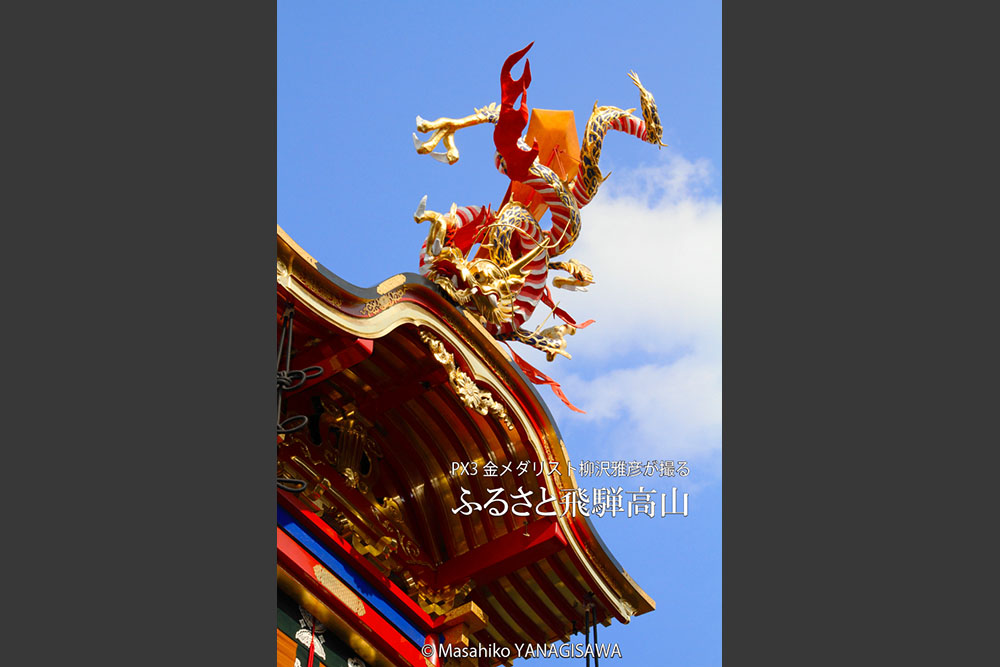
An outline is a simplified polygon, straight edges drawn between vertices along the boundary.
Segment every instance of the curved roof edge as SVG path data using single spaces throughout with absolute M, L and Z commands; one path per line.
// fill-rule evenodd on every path
M 524 420 L 525 432 L 535 435 L 531 443 L 540 461 L 557 461 L 568 471 L 568 453 L 554 418 L 535 387 L 511 360 L 508 351 L 487 332 L 473 315 L 446 298 L 437 286 L 416 273 L 399 273 L 372 287 L 359 287 L 341 278 L 317 261 L 278 226 L 277 231 L 277 289 L 313 310 L 316 315 L 361 337 L 377 339 L 405 323 L 430 326 L 441 333 L 449 332 L 450 342 L 472 369 L 477 379 L 492 385 L 513 404 L 521 408 L 512 410 L 512 418 Z M 562 530 L 589 579 L 620 621 L 628 624 L 631 617 L 655 610 L 655 603 L 624 570 L 601 539 L 589 518 L 581 515 L 574 517 L 557 517 Z M 559 487 L 553 477 L 546 478 L 550 493 L 558 498 L 561 490 L 580 488 L 571 472 Z

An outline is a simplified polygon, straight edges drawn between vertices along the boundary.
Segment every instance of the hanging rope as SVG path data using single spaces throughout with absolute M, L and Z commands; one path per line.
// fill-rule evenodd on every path
M 312 667 L 315 649 L 315 626 L 316 622 L 315 617 L 312 617 L 311 630 L 310 646 L 308 658 L 308 667 Z
M 598 622 L 596 616 L 596 605 L 595 608 L 592 612 L 593 624 L 593 645 L 595 650 L 594 657 L 594 663 L 595 667 L 598 667 L 599 663 L 599 656 L 598 643 L 597 630 Z M 593 605 L 593 602 L 590 603 Z
M 277 478 L 277 487 L 283 490 L 294 493 L 299 493 L 305 490 L 308 484 L 304 480 L 285 478 Z
M 294 304 L 288 302 L 283 313 L 277 353 L 277 434 L 282 435 L 298 431 L 308 423 L 308 417 L 304 415 L 296 415 L 282 419 L 284 393 L 297 388 L 310 379 L 317 377 L 323 373 L 321 366 L 311 366 L 302 370 L 291 370 Z M 277 487 L 293 493 L 304 491 L 307 485 L 304 480 L 277 478 Z M 284 359 L 284 369 L 281 368 Z
M 597 635 L 597 627 L 598 623 L 597 610 L 593 592 L 586 593 L 586 602 L 584 605 L 584 629 L 586 665 L 589 667 L 590 663 L 590 659 L 591 647 L 593 647 L 594 659 L 594 667 L 599 667 L 599 652 L 597 649 L 598 640 Z M 591 643 L 591 627 L 593 630 L 593 639 Z
M 277 365 L 277 410 L 278 418 L 277 431 L 280 435 L 294 432 L 304 427 L 308 422 L 308 417 L 304 415 L 297 415 L 281 420 L 283 396 L 285 392 L 298 388 L 308 380 L 317 377 L 323 373 L 323 369 L 319 366 L 311 366 L 302 370 L 292 370 L 291 365 L 294 306 L 289 302 L 284 312 L 282 322 L 282 330 L 279 342 Z M 286 368 L 281 369 L 283 356 Z

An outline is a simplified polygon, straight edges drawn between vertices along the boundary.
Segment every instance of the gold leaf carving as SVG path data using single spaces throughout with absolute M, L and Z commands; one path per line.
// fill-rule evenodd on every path
M 479 389 L 474 380 L 458 368 L 454 361 L 453 355 L 447 352 L 442 342 L 427 332 L 422 330 L 420 334 L 421 339 L 427 344 L 435 359 L 443 365 L 448 372 L 449 382 L 459 398 L 467 407 L 483 415 L 491 414 L 506 425 L 507 430 L 513 430 L 513 425 L 506 412 L 505 407 L 494 399 L 491 393 Z
M 399 301 L 404 295 L 406 290 L 406 286 L 405 286 L 382 295 L 376 299 L 367 301 L 362 307 L 360 311 L 362 315 L 369 316 L 374 315 L 384 310 Z
M 401 274 L 397 274 L 385 280 L 376 287 L 376 290 L 381 296 L 400 286 L 405 283 L 405 275 Z
M 365 608 L 361 599 L 334 575 L 321 565 L 317 564 L 313 569 L 314 576 L 326 589 L 358 616 L 363 616 L 365 613 Z
M 432 588 L 421 580 L 415 577 L 408 571 L 403 573 L 403 580 L 407 585 L 410 596 L 415 599 L 419 606 L 429 614 L 446 614 L 462 603 L 474 587 L 474 582 L 470 579 L 460 586 L 447 585 L 439 589 Z

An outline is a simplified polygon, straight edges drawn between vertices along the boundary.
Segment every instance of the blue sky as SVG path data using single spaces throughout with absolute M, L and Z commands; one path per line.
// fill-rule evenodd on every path
M 605 139 L 600 168 L 613 174 L 583 213 L 581 240 L 568 254 L 593 268 L 597 281 L 586 294 L 564 293 L 555 296 L 577 320 L 596 319 L 597 323 L 569 339 L 572 358 L 550 362 L 519 345 L 517 352 L 562 383 L 571 400 L 589 413 L 583 416 L 567 411 L 544 386 L 540 391 L 558 421 L 572 459 L 687 460 L 692 474 L 683 479 L 653 478 L 658 493 L 675 486 L 691 495 L 689 517 L 594 519 L 601 536 L 622 565 L 657 602 L 657 611 L 598 631 L 601 641 L 618 641 L 624 658 L 617 665 L 721 665 L 721 2 L 632 2 L 612 10 L 611 3 L 344 3 L 328 2 L 278 2 L 277 117 L 277 222 L 313 256 L 344 279 L 368 287 L 397 272 L 417 270 L 418 251 L 428 227 L 414 224 L 411 213 L 425 193 L 431 210 L 446 210 L 450 204 L 499 204 L 508 183 L 492 166 L 492 127 L 474 127 L 457 132 L 460 161 L 451 167 L 416 154 L 411 140 L 415 117 L 463 116 L 499 97 L 499 69 L 506 56 L 532 41 L 529 107 L 574 110 L 580 135 L 594 101 L 626 108 L 638 106 L 638 93 L 625 74 L 633 68 L 657 100 L 667 148 L 661 150 L 614 131 Z M 648 478 L 615 479 L 629 492 Z M 595 479 L 577 479 L 585 489 L 594 487 Z

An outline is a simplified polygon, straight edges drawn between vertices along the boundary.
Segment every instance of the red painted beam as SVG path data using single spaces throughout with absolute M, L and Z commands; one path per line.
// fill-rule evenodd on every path
M 354 549 L 352 545 L 335 532 L 329 525 L 318 517 L 291 493 L 278 490 L 278 503 L 294 517 L 297 522 L 332 552 L 347 559 L 353 568 L 363 576 L 368 582 L 388 599 L 398 602 L 396 608 L 407 617 L 423 632 L 431 632 L 437 623 L 393 582 L 386 577 L 371 563 Z
M 556 637 L 561 637 L 570 631 L 570 623 L 573 617 L 561 620 L 551 612 L 542 599 L 535 594 L 517 573 L 512 573 L 506 577 L 513 588 L 541 620 L 550 632 Z
M 298 370 L 315 365 L 323 369 L 322 374 L 308 379 L 300 386 L 287 392 L 288 396 L 301 392 L 319 382 L 331 378 L 345 369 L 350 367 L 371 356 L 374 345 L 373 340 L 359 338 L 343 343 L 324 341 L 296 355 L 293 359 L 293 367 Z
M 545 628 L 536 624 L 506 592 L 502 585 L 490 586 L 490 592 L 497 605 L 504 610 L 520 631 L 520 634 L 515 636 L 513 641 L 517 643 L 520 639 L 526 639 L 529 643 L 538 644 L 545 643 L 548 638 Z
M 437 570 L 434 583 L 435 588 L 461 583 L 470 578 L 475 579 L 477 585 L 482 585 L 548 556 L 565 547 L 567 543 L 555 519 L 540 519 L 521 529 L 517 529 L 501 537 L 445 562 Z
M 556 588 L 548 577 L 537 563 L 528 566 L 528 571 L 541 590 L 556 606 L 564 619 L 581 621 L 578 625 L 582 625 L 582 609 L 575 609 L 566 601 L 564 597 Z
M 548 563 L 560 580 L 566 585 L 572 595 L 582 604 L 587 601 L 587 593 L 599 590 L 597 585 L 581 566 L 573 564 L 585 581 L 585 585 L 590 588 L 590 591 L 585 590 L 563 565 L 559 558 L 551 558 Z M 594 600 L 598 612 L 597 617 L 601 619 L 612 616 L 616 617 L 620 622 L 627 623 L 628 619 L 622 618 L 607 608 L 601 595 L 595 593 Z M 568 554 L 570 561 L 575 560 Z
M 415 646 L 360 597 L 356 598 L 364 610 L 360 615 L 317 580 L 314 571 L 316 565 L 324 566 L 301 547 L 279 527 L 277 533 L 278 563 L 297 579 L 308 587 L 310 591 L 339 616 L 346 619 L 352 619 L 354 627 L 367 641 L 388 657 L 398 659 L 401 664 L 416 667 L 425 667 L 425 662 L 419 648 Z

